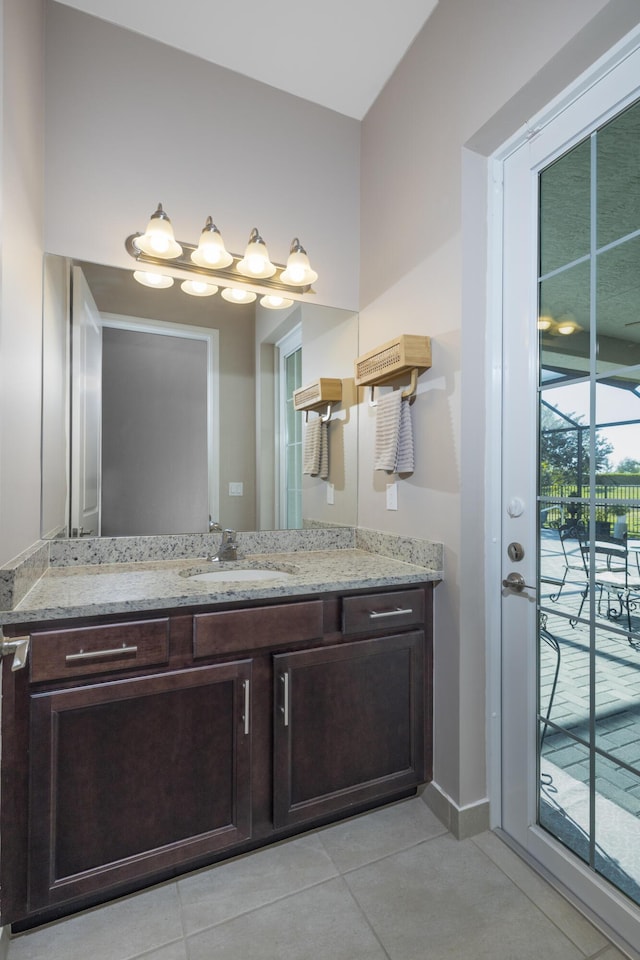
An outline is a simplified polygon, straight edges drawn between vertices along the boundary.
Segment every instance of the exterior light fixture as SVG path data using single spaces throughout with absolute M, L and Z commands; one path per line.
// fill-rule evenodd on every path
M 257 296 L 254 292 L 239 288 L 231 287 L 225 287 L 221 293 L 222 297 L 229 302 L 237 304 L 247 304 L 255 301 Z
M 297 237 L 292 240 L 290 248 L 290 254 L 288 258 L 286 268 L 280 278 L 282 282 L 296 286 L 301 286 L 311 284 L 317 280 L 318 274 L 312 270 L 307 253 L 300 243 Z
M 283 309 L 291 306 L 294 301 L 290 299 L 277 295 L 266 295 L 261 298 L 260 303 L 263 306 L 269 309 Z
M 173 277 L 168 276 L 156 273 L 139 271 L 134 271 L 133 275 L 135 280 L 139 283 L 150 288 L 161 289 L 165 289 L 173 286 L 174 281 Z
M 555 330 L 556 333 L 565 336 L 573 334 L 577 332 L 581 329 L 574 317 L 570 314 L 565 314 L 560 317 L 556 323 Z
M 256 227 L 252 229 L 243 259 L 238 262 L 236 266 L 237 271 L 244 276 L 255 278 L 267 278 L 273 276 L 276 271 L 276 266 L 270 261 L 266 245 L 259 233 Z
M 135 245 L 143 252 L 150 256 L 165 259 L 173 259 L 182 255 L 182 247 L 176 242 L 170 220 L 160 202 L 156 210 L 149 220 L 145 233 L 134 240 Z
M 214 295 L 218 290 L 217 286 L 198 279 L 186 280 L 181 283 L 181 287 L 182 291 L 192 296 L 201 297 L 206 297 Z
M 203 229 L 200 237 L 197 249 L 192 252 L 191 260 L 199 266 L 206 268 L 223 268 L 229 266 L 233 261 L 233 257 L 226 249 L 222 237 L 211 216 L 209 216 Z

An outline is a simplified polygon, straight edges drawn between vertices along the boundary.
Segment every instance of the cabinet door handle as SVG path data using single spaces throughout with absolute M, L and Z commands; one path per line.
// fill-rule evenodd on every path
M 281 708 L 280 708 L 283 715 L 283 723 L 284 727 L 288 727 L 289 723 L 289 673 L 287 672 L 283 673 L 280 678 L 283 684 L 283 700 Z
M 398 607 L 393 610 L 380 612 L 370 611 L 369 614 L 370 619 L 376 619 L 392 617 L 404 615 L 409 615 L 413 614 L 412 608 L 402 608 Z
M 244 693 L 244 711 L 243 715 L 244 729 L 244 734 L 246 737 L 249 733 L 250 715 L 250 682 L 248 679 L 243 681 Z
M 124 645 L 118 648 L 106 649 L 94 651 L 81 651 L 78 653 L 65 655 L 65 662 L 71 663 L 95 659 L 112 656 L 117 656 L 125 654 L 137 654 L 138 650 L 137 645 L 125 646 Z

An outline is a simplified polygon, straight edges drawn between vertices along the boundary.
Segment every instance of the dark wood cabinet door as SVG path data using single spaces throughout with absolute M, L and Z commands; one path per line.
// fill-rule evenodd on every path
M 28 897 L 30 910 L 56 904 L 184 865 L 249 838 L 251 830 L 250 753 L 249 721 L 251 661 L 247 660 L 31 695 L 31 721 Z
M 425 775 L 425 720 L 424 633 L 415 632 L 274 656 L 274 819 L 276 827 L 299 823 L 390 796 L 423 782 Z

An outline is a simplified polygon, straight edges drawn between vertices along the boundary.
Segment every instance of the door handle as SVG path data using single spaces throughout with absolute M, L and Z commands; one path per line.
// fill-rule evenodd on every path
M 504 588 L 513 590 L 519 593 L 525 589 L 536 590 L 536 587 L 526 584 L 524 577 L 520 573 L 514 572 L 510 572 L 502 582 Z

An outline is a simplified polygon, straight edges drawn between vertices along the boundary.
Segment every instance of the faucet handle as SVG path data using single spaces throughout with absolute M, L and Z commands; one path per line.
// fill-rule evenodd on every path
M 209 521 L 208 526 L 209 532 L 218 531 L 222 529 L 218 521 L 214 521 L 209 514 Z
M 227 543 L 231 544 L 236 542 L 236 532 L 232 529 L 224 529 L 222 537 L 222 543 Z

